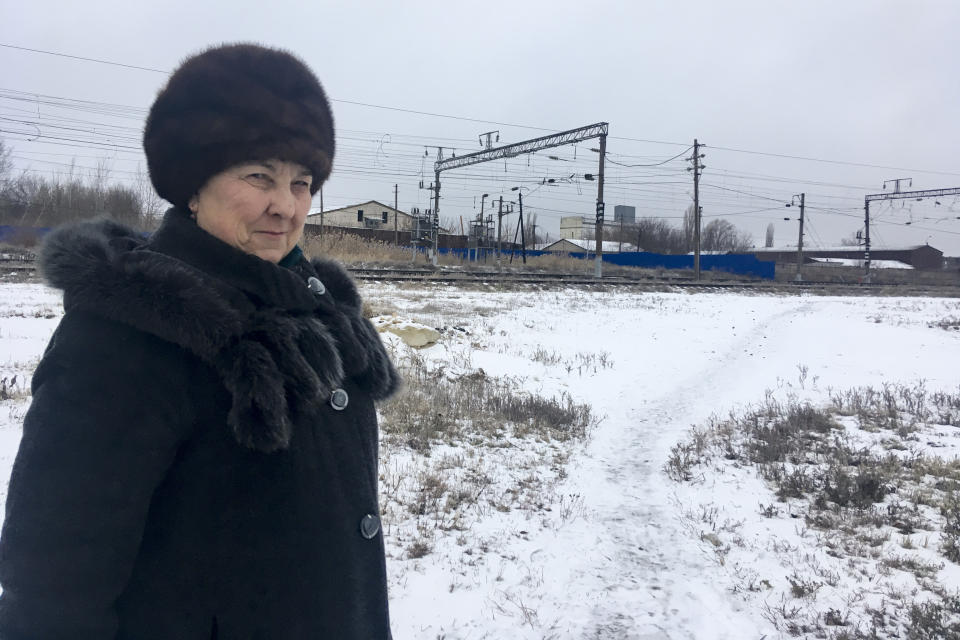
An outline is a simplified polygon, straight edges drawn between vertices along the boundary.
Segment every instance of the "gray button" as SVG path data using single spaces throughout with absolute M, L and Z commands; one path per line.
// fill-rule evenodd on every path
M 314 293 L 318 295 L 322 295 L 325 293 L 326 289 L 323 283 L 317 278 L 310 276 L 307 281 L 308 288 Z
M 347 392 L 341 388 L 334 390 L 330 398 L 330 404 L 332 408 L 338 411 L 341 411 L 347 407 L 349 399 Z
M 360 523 L 360 531 L 362 536 L 367 539 L 371 539 L 375 537 L 380 530 L 380 520 L 378 516 L 369 513 L 368 515 L 364 516 Z

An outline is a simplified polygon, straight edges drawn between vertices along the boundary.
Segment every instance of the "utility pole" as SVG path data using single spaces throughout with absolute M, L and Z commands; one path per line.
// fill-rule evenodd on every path
M 864 278 L 864 282 L 868 284 L 871 282 L 871 278 L 870 267 L 871 263 L 870 256 L 870 221 L 869 212 L 870 200 L 865 200 L 865 228 L 864 251 L 865 271 Z
M 497 263 L 498 271 L 502 270 L 501 254 L 502 244 L 501 240 L 502 236 L 502 227 L 503 207 L 503 198 L 501 194 L 499 198 L 497 233 Z
M 435 180 L 434 195 L 435 203 L 433 211 L 432 232 L 432 262 L 433 266 L 437 266 L 438 260 L 438 239 L 439 217 L 440 180 L 440 172 L 438 169 L 435 173 Z M 442 147 L 438 152 L 438 156 L 442 158 Z
M 693 170 L 694 186 L 694 220 L 695 224 L 694 233 L 695 252 L 694 257 L 695 278 L 698 282 L 701 278 L 701 264 L 700 266 L 701 242 L 700 234 L 701 228 L 701 208 L 699 204 L 699 181 L 700 173 L 704 166 L 700 163 L 700 159 L 705 156 L 699 152 L 700 146 L 697 139 L 694 139 L 693 154 L 691 158 L 687 158 L 688 161 L 692 160 L 693 167 L 686 170 Z
M 525 233 L 523 216 L 522 205 L 522 192 L 519 195 L 519 225 L 520 231 L 522 252 L 522 256 L 523 264 L 526 265 L 526 252 Z
M 602 278 L 602 266 L 603 250 L 602 246 L 603 234 L 604 210 L 603 190 L 604 184 L 604 174 L 606 143 L 607 134 L 604 133 L 599 136 L 599 153 L 600 157 L 598 175 L 598 192 L 596 206 L 596 227 L 595 231 L 596 241 L 595 266 L 595 278 Z
M 801 193 L 799 196 L 800 201 L 799 204 L 800 208 L 799 227 L 797 262 L 797 271 L 795 281 L 802 282 L 803 246 L 803 236 L 805 201 L 805 193 Z M 793 196 L 793 198 L 797 198 L 798 196 Z
M 517 231 L 515 234 L 514 247 L 516 243 L 517 235 L 520 236 L 522 251 L 522 259 L 524 264 L 526 264 L 526 252 L 525 233 L 523 215 L 522 190 L 517 187 L 512 188 L 518 190 L 519 210 L 519 215 Z M 513 252 L 515 249 L 511 252 L 511 265 L 514 256 Z
M 429 226 L 428 231 L 431 248 L 431 261 L 434 267 L 437 265 L 438 244 L 438 226 L 439 216 L 438 212 L 440 187 L 439 180 L 439 172 L 436 172 L 437 182 L 432 183 L 428 186 L 424 186 L 424 181 L 420 181 L 420 189 L 426 189 L 432 192 L 434 201 L 434 208 L 426 212 L 427 223 Z
M 395 184 L 395 204 L 394 208 L 395 234 L 395 245 L 399 247 L 398 221 L 398 184 Z
M 497 262 L 498 270 L 502 270 L 501 254 L 502 248 L 502 217 L 512 212 L 512 205 L 508 205 L 508 209 L 504 211 L 502 194 L 499 198 L 497 233 Z

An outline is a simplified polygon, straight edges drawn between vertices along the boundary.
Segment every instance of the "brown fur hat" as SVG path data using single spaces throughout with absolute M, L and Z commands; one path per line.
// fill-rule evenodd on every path
M 312 172 L 311 194 L 315 193 L 330 173 L 335 147 L 332 115 L 324 90 L 314 74 L 300 59 L 285 51 L 254 44 L 234 44 L 214 47 L 186 59 L 171 76 L 151 107 L 146 123 L 143 141 L 151 180 L 158 194 L 176 206 L 184 207 L 210 177 L 232 166 L 246 162 L 273 158 L 302 164 Z

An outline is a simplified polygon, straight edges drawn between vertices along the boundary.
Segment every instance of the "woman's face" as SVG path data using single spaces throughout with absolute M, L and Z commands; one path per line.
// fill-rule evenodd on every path
M 276 160 L 265 160 L 231 167 L 213 176 L 188 203 L 198 226 L 219 239 L 245 252 L 275 263 L 280 261 L 299 242 L 312 199 L 310 189 L 312 178 L 310 172 L 299 164 Z

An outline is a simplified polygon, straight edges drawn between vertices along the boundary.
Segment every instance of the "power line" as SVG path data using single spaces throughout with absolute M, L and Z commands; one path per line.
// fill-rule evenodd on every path
M 879 169 L 924 173 L 960 177 L 960 173 L 888 166 L 846 161 L 791 155 L 757 151 L 727 147 L 715 146 L 711 145 L 709 148 L 713 149 L 746 154 L 814 162 Z
M 960 177 L 960 173 L 864 163 L 768 152 L 722 146 L 710 145 L 709 148 L 729 152 L 848 166 L 953 176 Z M 445 114 L 342 99 L 330 98 L 333 102 L 420 115 L 526 129 L 544 131 L 555 131 L 555 129 L 542 127 Z M 94 58 L 0 43 L 1 47 L 109 65 L 166 74 L 170 75 L 170 71 Z M 609 136 L 613 139 L 647 143 L 689 147 L 688 143 L 675 142 L 617 136 Z
M 661 162 L 652 164 L 626 164 L 617 162 L 611 159 L 609 153 L 606 154 L 608 162 L 612 164 L 630 168 L 637 167 L 654 167 L 661 166 L 678 158 L 679 158 L 689 151 L 692 147 L 688 146 L 685 150 L 670 158 Z
M 61 57 L 110 65 L 165 74 L 169 74 L 169 71 L 146 67 L 121 63 L 99 59 L 85 57 L 55 52 L 0 43 L 0 47 L 8 48 Z

